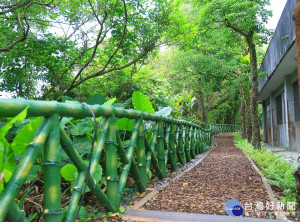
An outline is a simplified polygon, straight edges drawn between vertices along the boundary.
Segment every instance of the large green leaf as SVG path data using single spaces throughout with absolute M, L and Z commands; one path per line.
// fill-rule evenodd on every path
M 140 110 L 144 112 L 154 113 L 156 111 L 153 108 L 151 103 L 147 97 L 141 93 L 137 91 L 136 90 L 133 94 L 132 98 L 132 102 L 135 110 Z
M 0 138 L 3 138 L 12 127 L 15 122 L 20 123 L 25 119 L 27 115 L 27 111 L 29 107 L 29 106 L 27 107 L 20 113 L 16 116 L 10 121 L 0 129 Z
M 85 154 L 85 153 L 90 152 L 91 146 L 91 142 L 87 136 L 75 136 L 73 140 L 73 145 L 80 155 Z
M 120 130 L 124 130 L 131 131 L 133 130 L 134 120 L 132 119 L 124 118 L 120 118 L 122 119 L 118 119 L 116 122 L 116 125 L 119 131 Z
M 172 107 L 164 107 L 160 109 L 156 112 L 155 113 L 155 114 L 165 116 L 166 117 L 170 115 L 172 111 Z
M 80 219 L 84 219 L 81 221 L 86 221 L 87 214 L 87 210 L 86 207 L 82 206 L 81 206 L 79 211 L 78 216 Z
M 76 166 L 72 164 L 66 164 L 61 170 L 61 176 L 67 181 L 75 181 L 78 176 L 78 172 Z M 103 170 L 100 164 L 97 164 L 96 171 L 92 174 L 96 182 L 99 182 L 102 178 Z M 89 163 L 89 161 L 88 160 L 84 160 L 85 164 L 88 165 Z
M 94 95 L 87 100 L 87 104 L 91 105 L 95 105 L 96 104 L 101 105 L 105 103 L 106 101 L 105 97 L 101 94 L 96 94 Z
M 113 98 L 111 99 L 101 105 L 104 105 L 102 106 L 107 105 L 113 105 L 116 100 L 116 98 Z M 104 116 L 99 116 L 101 117 L 96 118 L 97 122 L 101 122 L 101 121 L 103 117 Z M 91 121 L 93 121 L 93 118 L 91 118 Z
M 13 151 L 12 150 L 9 143 L 3 138 L 0 138 L 0 173 L 4 173 L 4 181 L 7 182 L 8 182 L 11 177 L 13 173 L 16 168 L 16 162 Z
M 97 164 L 96 169 L 96 170 L 92 175 L 94 178 L 96 182 L 98 182 L 102 179 L 103 169 L 100 164 Z M 86 160 L 84 161 L 87 166 L 89 163 L 89 162 L 90 161 Z
M 113 98 L 109 100 L 102 104 L 103 105 L 113 105 L 116 100 L 116 98 Z
M 34 120 L 26 125 L 19 131 L 17 135 L 14 139 L 11 145 L 11 147 L 14 153 L 14 155 L 18 155 L 22 154 L 25 150 L 27 146 L 32 140 L 36 131 L 41 123 L 43 117 L 39 117 Z
M 72 135 L 77 135 L 75 136 L 79 135 L 79 136 L 83 135 L 87 133 L 91 133 L 94 128 L 94 126 L 91 121 L 89 117 L 87 117 L 83 119 L 78 123 L 77 122 L 76 127 L 73 126 L 70 131 Z
M 67 181 L 72 181 L 76 180 L 77 176 L 78 176 L 78 172 L 76 167 L 74 166 L 76 165 L 71 164 L 67 164 L 63 167 L 62 168 L 60 172 L 62 177 Z
M 65 128 L 65 125 L 68 123 L 72 120 L 74 119 L 71 117 L 63 117 L 60 122 L 60 126 L 63 128 Z

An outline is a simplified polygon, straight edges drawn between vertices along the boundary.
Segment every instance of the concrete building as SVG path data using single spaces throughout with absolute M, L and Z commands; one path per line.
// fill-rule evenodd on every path
M 291 151 L 300 151 L 300 122 L 298 78 L 297 63 L 295 59 L 296 51 L 294 23 L 292 19 L 292 13 L 296 5 L 296 0 L 288 0 L 277 26 L 273 37 L 270 43 L 260 69 L 268 74 L 267 76 L 259 81 L 259 99 L 262 103 L 263 107 L 263 118 L 264 142 L 276 146 L 280 146 L 288 148 Z

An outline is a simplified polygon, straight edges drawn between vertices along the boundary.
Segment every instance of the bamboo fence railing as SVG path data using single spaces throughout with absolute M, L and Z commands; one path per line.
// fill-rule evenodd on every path
M 118 211 L 128 176 L 131 174 L 141 193 L 147 188 L 149 171 L 153 168 L 160 179 L 166 177 L 167 164 L 170 164 L 171 170 L 177 170 L 178 161 L 182 166 L 210 147 L 212 135 L 221 132 L 237 131 L 241 128 L 221 125 L 210 125 L 211 129 L 205 129 L 192 123 L 148 113 L 109 106 L 91 105 L 87 106 L 79 103 L 61 103 L 53 101 L 37 101 L 21 99 L 0 99 L 0 117 L 14 117 L 28 106 L 27 117 L 43 116 L 44 118 L 33 139 L 28 145 L 25 152 L 21 158 L 16 169 L 0 196 L 0 221 L 26 221 L 25 213 L 18 205 L 15 199 L 32 167 L 41 155 L 43 160 L 42 164 L 44 188 L 43 217 L 45 222 L 73 221 L 79 206 L 81 197 L 86 183 L 92 193 L 108 211 L 113 212 Z M 88 167 L 72 144 L 71 140 L 59 123 L 61 117 L 68 117 L 79 118 L 92 117 L 92 113 L 97 117 L 103 116 L 100 129 L 90 162 Z M 78 171 L 78 176 L 72 188 L 72 196 L 63 218 L 62 217 L 63 210 L 61 206 L 61 179 L 60 170 L 63 164 L 58 153 L 60 145 Z M 129 145 L 126 150 L 122 144 L 120 134 L 116 127 L 116 118 L 125 118 L 134 119 L 134 124 Z M 105 174 L 107 182 L 106 193 L 95 180 L 95 174 L 101 155 L 105 155 Z M 151 141 L 146 138 L 144 126 L 145 121 L 152 121 L 153 133 Z M 118 157 L 123 165 L 122 172 L 118 174 L 117 165 Z

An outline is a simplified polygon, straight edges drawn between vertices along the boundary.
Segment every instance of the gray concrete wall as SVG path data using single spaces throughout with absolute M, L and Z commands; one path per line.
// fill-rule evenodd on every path
M 267 143 L 272 145 L 277 146 L 285 147 L 292 151 L 300 151 L 300 122 L 295 122 L 294 98 L 293 89 L 293 84 L 297 79 L 297 73 L 296 69 L 293 73 L 286 77 L 285 81 L 280 87 L 273 91 L 268 99 L 264 101 L 264 109 L 266 109 L 266 105 L 270 103 L 271 115 L 271 124 L 267 125 L 267 123 L 264 128 L 264 132 L 266 136 Z M 282 106 L 283 110 L 283 124 L 278 124 L 277 120 L 276 101 L 276 97 L 282 93 L 284 93 L 285 100 L 281 101 L 283 102 Z
M 293 151 L 297 151 L 300 152 L 300 122 L 291 122 L 289 125 L 289 135 L 290 143 L 289 150 Z
M 292 13 L 294 9 L 296 4 L 296 0 L 288 0 L 282 14 L 274 33 L 274 35 L 270 43 L 267 51 L 263 61 L 260 68 L 261 71 L 267 72 L 267 76 L 263 79 L 259 80 L 259 93 L 264 86 L 271 77 L 278 65 L 285 55 L 287 51 L 292 45 L 295 39 L 295 29 L 294 24 L 292 18 Z

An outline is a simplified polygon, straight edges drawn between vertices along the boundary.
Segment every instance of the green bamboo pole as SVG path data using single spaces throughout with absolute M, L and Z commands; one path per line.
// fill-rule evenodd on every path
M 190 162 L 191 161 L 191 157 L 190 153 L 191 151 L 190 146 L 189 129 L 191 129 L 187 126 L 185 126 L 184 135 L 184 147 L 186 158 L 186 162 Z
M 201 128 L 200 132 L 199 136 L 200 134 L 200 152 L 203 153 L 204 151 L 204 132 Z
M 117 147 L 117 151 L 121 161 L 123 164 L 124 165 L 128 164 L 129 162 L 129 161 L 126 156 L 126 152 L 122 144 L 122 143 L 119 131 L 117 131 L 117 142 L 118 146 Z
M 139 125 L 140 123 L 139 121 L 135 121 L 131 136 L 130 143 L 125 156 L 128 161 L 128 164 L 124 165 L 123 170 L 121 174 L 120 179 L 118 191 L 118 200 L 120 201 L 122 198 L 122 196 L 126 183 L 129 173 L 132 167 L 133 158 L 137 140 L 138 136 Z M 133 176 L 138 186 L 139 190 L 142 190 L 142 187 L 144 190 L 143 184 L 141 187 L 141 184 L 139 175 L 140 174 L 135 171 Z M 121 141 L 118 142 L 121 143 Z
M 20 209 L 16 202 L 12 202 L 10 206 L 8 211 L 7 216 L 8 221 L 13 222 L 17 222 L 19 221 L 26 222 L 28 221 L 26 217 L 24 216 L 26 216 L 25 212 Z
M 119 185 L 119 179 L 117 169 L 117 150 L 116 129 L 116 123 L 114 113 L 113 114 L 110 119 L 109 127 L 106 140 L 105 143 L 105 157 L 106 169 L 107 191 L 107 198 L 108 198 L 115 209 L 118 209 L 119 207 L 118 191 Z
M 0 221 L 4 221 L 5 218 L 10 206 L 13 202 L 15 197 L 20 190 L 22 186 L 25 181 L 27 176 L 37 159 L 40 154 L 41 150 L 43 147 L 49 133 L 52 127 L 52 118 L 48 118 L 43 120 L 43 121 L 39 128 L 35 134 L 33 141 L 28 145 L 24 154 L 20 162 L 9 181 L 0 195 Z
M 195 152 L 197 156 L 200 152 L 199 147 L 199 129 L 197 128 L 194 129 L 195 143 Z
M 182 165 L 185 165 L 186 162 L 184 149 L 183 142 L 183 127 L 182 125 L 178 125 L 177 130 L 178 128 L 178 149 L 177 149 L 179 160 Z
M 145 136 L 145 147 L 148 154 L 147 155 L 147 166 L 149 166 L 147 169 L 150 170 L 150 162 L 150 160 L 157 174 L 160 179 L 163 179 L 163 175 L 158 163 L 156 151 L 155 152 L 154 148 L 156 144 L 157 138 L 157 129 L 158 125 L 156 123 L 156 130 L 153 131 L 153 136 L 151 144 L 151 146 Z M 151 156 L 151 158 L 149 158 L 149 152 Z
M 76 167 L 79 173 L 80 172 L 86 172 L 87 170 L 87 166 L 83 161 L 78 153 L 72 144 L 72 142 L 68 136 L 65 132 L 64 129 L 60 128 L 60 134 L 61 144 L 64 150 L 72 162 Z M 102 190 L 99 184 L 97 184 L 95 179 L 90 175 L 89 174 L 88 186 L 91 191 L 101 203 L 102 206 L 106 208 L 106 210 L 112 212 L 116 212 L 118 209 L 115 208 L 107 197 Z
M 60 145 L 59 118 L 58 114 L 54 114 L 52 118 L 52 122 L 53 126 L 51 131 L 46 141 L 44 148 L 44 161 L 42 165 L 44 174 L 44 197 L 43 210 L 44 218 L 45 222 L 54 222 L 61 221 L 61 216 L 62 212 L 61 205 L 61 180 L 60 171 L 62 164 L 60 161 L 59 149 Z
M 173 171 L 177 169 L 177 163 L 175 143 L 175 137 L 173 128 L 174 128 L 172 123 L 167 125 L 166 136 L 166 144 L 168 148 L 169 154 L 169 160 L 171 167 L 172 171 Z
M 164 150 L 165 148 L 164 153 L 164 159 L 165 165 L 166 167 L 169 161 L 169 153 L 168 146 L 165 138 L 164 141 Z M 165 133 L 164 134 L 165 136 Z
M 170 142 L 170 155 L 172 159 L 171 169 L 175 171 L 176 169 L 177 171 L 177 162 L 178 162 L 176 146 L 175 136 L 176 126 L 172 124 L 171 125 Z
M 166 177 L 166 171 L 165 158 L 164 141 L 163 126 L 163 122 L 161 121 L 159 121 L 158 126 L 157 147 L 158 161 L 159 167 L 161 170 L 163 177 Z
M 79 205 L 80 200 L 83 193 L 84 186 L 86 178 L 87 172 L 85 171 L 79 171 L 78 174 L 76 181 L 74 183 L 72 190 L 72 194 L 65 217 L 63 219 L 64 222 L 70 222 L 74 221 Z
M 151 165 L 151 161 L 152 157 L 151 159 L 152 152 L 148 150 L 146 144 L 146 139 L 145 141 L 145 148 L 147 153 L 146 156 L 146 171 L 148 178 L 149 179 L 150 179 Z
M 97 166 L 99 163 L 102 152 L 105 146 L 105 138 L 106 138 L 110 123 L 110 119 L 104 117 L 101 122 L 100 127 L 100 133 L 97 139 L 95 148 L 93 149 L 93 153 L 91 161 L 91 165 L 90 170 L 92 176 L 93 174 L 93 177 L 96 171 L 97 167 Z
M 79 205 L 80 200 L 83 193 L 84 188 L 87 174 L 87 168 L 82 167 L 78 171 L 78 176 L 76 180 L 73 184 L 72 193 L 71 199 L 64 220 L 66 222 L 70 222 L 74 221 Z M 104 147 L 105 138 L 108 130 L 109 124 L 109 122 L 107 118 L 103 118 L 101 122 L 101 131 L 96 143 L 96 146 L 93 151 L 93 154 L 91 162 L 90 174 L 94 176 L 95 171 L 96 173 L 96 168 L 98 164 L 102 151 Z
M 138 134 L 137 143 L 137 165 L 139 173 L 140 176 L 144 187 L 147 187 L 148 183 L 148 177 L 146 169 L 146 158 L 145 149 L 144 132 L 143 119 L 142 117 L 138 120 L 139 122 Z
M 132 162 L 132 164 L 130 170 L 132 174 L 138 189 L 141 193 L 145 191 L 146 187 L 145 187 L 140 175 L 137 164 L 136 163 L 133 157 Z
M 195 150 L 195 142 L 194 129 L 192 126 L 190 129 L 190 142 L 191 154 L 191 158 L 194 159 L 196 155 Z
M 27 117 L 39 116 L 43 116 L 47 117 L 51 116 L 55 113 L 59 113 L 59 116 L 79 118 L 91 117 L 92 115 L 89 109 L 79 103 L 61 103 L 54 101 L 46 101 L 28 100 L 19 98 L 17 99 L 0 99 L 0 106 L 1 108 L 0 117 L 14 117 L 22 111 L 28 106 L 31 106 L 27 113 Z M 197 126 L 197 125 L 186 121 L 164 117 L 159 115 L 135 110 L 128 110 L 123 108 L 110 106 L 92 105 L 88 105 L 94 113 L 96 117 L 104 116 L 107 117 L 111 117 L 114 111 L 116 117 L 123 118 L 137 119 L 141 117 L 145 120 L 158 121 L 162 120 L 166 123 L 183 124 L 191 126 Z

